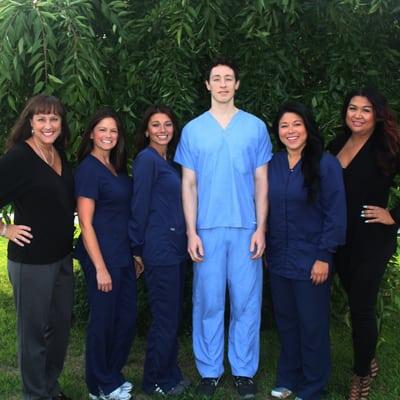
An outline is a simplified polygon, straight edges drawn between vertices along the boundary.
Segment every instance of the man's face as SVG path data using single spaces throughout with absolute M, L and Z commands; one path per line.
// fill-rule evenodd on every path
M 232 101 L 234 97 L 236 91 L 239 87 L 240 81 L 236 81 L 234 71 L 230 67 L 223 65 L 218 65 L 211 69 L 209 80 L 205 81 L 207 89 L 210 91 L 213 100 L 218 103 L 228 103 Z

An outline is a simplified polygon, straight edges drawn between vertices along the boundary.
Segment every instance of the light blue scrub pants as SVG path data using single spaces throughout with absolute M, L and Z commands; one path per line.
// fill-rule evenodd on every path
M 223 365 L 224 351 L 224 317 L 226 290 L 228 285 L 230 297 L 230 314 L 228 355 L 233 376 L 240 376 L 253 377 L 258 369 L 259 355 L 262 285 L 262 266 L 261 259 L 252 260 L 249 248 L 253 230 L 238 228 L 199 229 L 198 233 L 202 240 L 205 254 L 203 262 L 194 264 L 193 301 L 193 347 L 196 365 L 201 377 L 220 377 L 224 371 Z

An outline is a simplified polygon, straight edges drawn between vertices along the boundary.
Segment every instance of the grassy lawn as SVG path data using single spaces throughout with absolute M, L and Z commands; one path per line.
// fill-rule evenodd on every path
M 21 398 L 20 391 L 20 383 L 16 358 L 15 319 L 11 287 L 8 280 L 6 265 L 6 240 L 0 239 L 0 246 L 0 400 L 16 400 Z M 374 384 L 370 397 L 373 400 L 399 400 L 400 393 L 400 313 L 393 315 L 385 322 L 378 352 L 378 356 L 381 366 L 381 372 Z M 349 329 L 342 321 L 332 320 L 332 338 L 333 372 L 326 399 L 337 400 L 346 398 L 348 385 L 351 374 L 351 366 L 352 354 Z M 63 390 L 75 400 L 87 399 L 87 393 L 84 381 L 84 326 L 75 326 L 72 331 L 67 361 L 61 380 Z M 256 378 L 259 389 L 258 399 L 269 399 L 268 394 L 273 385 L 279 346 L 276 332 L 273 326 L 271 313 L 264 313 L 265 323 L 266 328 L 262 331 L 262 344 L 260 362 L 260 368 Z M 143 364 L 145 341 L 143 337 L 137 337 L 133 346 L 125 372 L 126 377 L 140 387 Z M 182 371 L 195 382 L 199 379 L 194 364 L 191 349 L 191 337 L 182 335 L 180 356 Z M 221 387 L 214 398 L 219 400 L 237 398 L 229 372 L 229 366 L 226 365 L 226 373 Z M 149 399 L 139 388 L 136 392 L 138 399 Z M 180 399 L 196 399 L 195 395 L 190 391 Z

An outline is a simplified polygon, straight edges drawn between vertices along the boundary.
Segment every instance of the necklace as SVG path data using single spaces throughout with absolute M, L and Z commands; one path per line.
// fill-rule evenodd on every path
M 33 141 L 38 151 L 41 158 L 51 167 L 53 167 L 54 162 L 55 158 L 54 152 L 54 148 L 51 144 L 50 161 L 48 160 L 43 151 L 43 149 L 41 146 L 40 147 L 33 136 Z

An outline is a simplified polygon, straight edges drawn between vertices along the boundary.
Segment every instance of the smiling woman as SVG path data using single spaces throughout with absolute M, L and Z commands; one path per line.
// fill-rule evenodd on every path
M 388 262 L 395 251 L 397 243 L 397 232 L 400 222 L 400 206 L 391 210 L 387 209 L 389 194 L 395 177 L 400 171 L 400 130 L 384 96 L 374 88 L 366 87 L 350 92 L 346 97 L 342 111 L 343 127 L 343 134 L 335 138 L 330 145 L 330 150 L 338 159 L 342 167 L 347 199 L 347 235 L 346 244 L 339 248 L 334 260 L 336 269 L 347 295 L 351 314 L 353 346 L 354 350 L 354 374 L 350 387 L 349 400 L 367 399 L 370 390 L 371 379 L 377 375 L 378 369 L 375 354 L 378 334 L 375 309 L 378 291 Z
M 146 358 L 144 367 L 143 388 L 148 394 L 171 395 L 179 395 L 184 392 L 188 383 L 183 377 L 178 364 L 178 330 L 181 318 L 183 294 L 184 262 L 187 257 L 185 226 L 181 199 L 180 172 L 171 160 L 179 137 L 179 130 L 175 115 L 169 107 L 161 106 L 150 106 L 145 112 L 137 136 L 138 140 L 137 147 L 139 152 L 133 163 L 133 193 L 131 205 L 131 215 L 129 225 L 129 234 L 136 265 L 143 268 L 153 320 L 147 338 Z
M 58 378 L 62 370 L 68 341 L 73 300 L 73 277 L 71 256 L 73 232 L 73 214 L 75 207 L 73 195 L 73 177 L 64 154 L 64 148 L 69 132 L 66 120 L 66 111 L 58 99 L 52 96 L 38 95 L 30 100 L 20 115 L 11 132 L 8 142 L 8 151 L 0 160 L 0 174 L 2 181 L 0 188 L 0 207 L 10 203 L 14 205 L 15 214 L 14 223 L 10 225 L 0 224 L 0 234 L 8 239 L 8 270 L 14 293 L 17 315 L 19 365 L 23 383 L 24 399 L 40 398 L 45 399 L 68 399 L 59 389 Z
M 310 110 L 300 102 L 290 102 L 281 106 L 273 125 L 273 131 L 278 138 L 282 150 L 274 155 L 269 165 L 269 207 L 267 237 L 267 259 L 273 303 L 278 331 L 282 343 L 275 388 L 271 392 L 272 397 L 287 398 L 293 391 L 297 395 L 296 399 L 308 399 L 319 400 L 323 391 L 329 380 L 331 367 L 329 330 L 330 302 L 330 286 L 332 274 L 332 258 L 337 246 L 345 242 L 345 199 L 342 174 L 339 163 L 332 155 L 324 153 L 322 137 Z
M 75 257 L 78 258 L 85 275 L 90 311 L 90 316 L 87 328 L 86 353 L 86 380 L 90 399 L 110 399 L 127 400 L 131 398 L 132 384 L 123 378 L 122 369 L 127 359 L 134 336 L 136 324 L 136 276 L 128 236 L 128 224 L 131 195 L 131 181 L 126 172 L 126 159 L 125 138 L 122 125 L 117 114 L 109 108 L 101 108 L 93 115 L 85 130 L 78 155 L 79 164 L 75 176 L 75 190 L 81 234 L 75 250 Z

